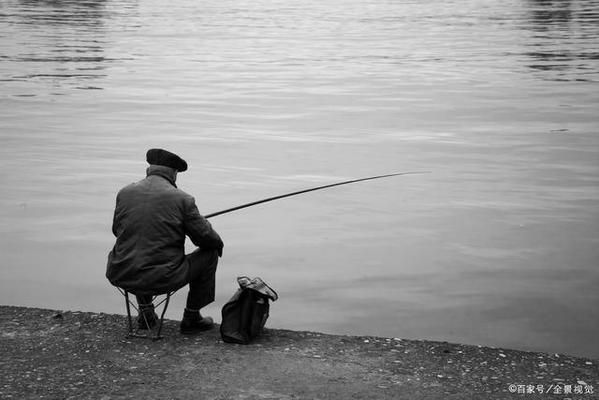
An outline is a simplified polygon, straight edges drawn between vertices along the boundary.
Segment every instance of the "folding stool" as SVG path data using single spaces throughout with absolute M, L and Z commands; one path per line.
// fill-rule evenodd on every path
M 146 317 L 145 313 L 141 312 L 136 303 L 135 296 L 133 292 L 134 297 L 133 301 L 129 296 L 130 292 L 121 288 L 117 287 L 120 293 L 124 296 L 127 314 L 128 324 L 128 332 L 127 337 L 144 338 L 155 340 L 162 339 L 161 333 L 165 314 L 171 297 L 176 291 L 152 295 L 152 301 L 149 305 L 153 306 L 154 310 L 158 311 L 160 306 L 162 305 L 162 310 L 157 324 L 153 327 L 150 326 L 150 323 Z M 140 329 L 137 325 L 134 327 L 133 319 L 131 313 L 131 306 L 138 312 L 139 318 L 143 318 L 143 322 L 146 328 L 145 330 Z M 144 333 L 140 333 L 140 331 L 145 331 Z

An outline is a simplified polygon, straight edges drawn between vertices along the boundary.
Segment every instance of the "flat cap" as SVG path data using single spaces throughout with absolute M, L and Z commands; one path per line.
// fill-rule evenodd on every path
M 146 155 L 146 159 L 149 164 L 154 165 L 160 165 L 169 167 L 175 169 L 180 172 L 186 171 L 188 167 L 186 161 L 181 158 L 177 155 L 164 149 L 155 148 L 148 150 Z

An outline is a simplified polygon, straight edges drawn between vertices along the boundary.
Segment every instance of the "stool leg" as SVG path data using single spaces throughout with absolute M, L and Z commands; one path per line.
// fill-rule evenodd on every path
M 124 291 L 125 300 L 127 313 L 128 323 L 128 334 L 131 335 L 133 334 L 133 326 L 130 305 L 129 295 L 127 291 Z
M 166 298 L 160 318 L 157 329 L 157 334 L 156 332 L 155 340 L 163 338 L 160 335 L 163 325 L 164 318 L 170 299 L 172 293 L 167 293 Z

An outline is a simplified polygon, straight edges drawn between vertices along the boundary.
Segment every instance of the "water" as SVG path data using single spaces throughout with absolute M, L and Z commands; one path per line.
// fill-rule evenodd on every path
M 270 327 L 430 339 L 599 357 L 599 233 L 599 120 L 599 0 L 513 1 L 470 0 L 462 1 L 287 0 L 172 2 L 149 0 L 5 0 L 0 3 L 0 206 L 0 303 L 123 313 L 121 299 L 104 278 L 105 258 L 113 242 L 109 228 L 117 189 L 144 176 L 146 149 L 161 146 L 177 152 L 189 162 L 191 170 L 179 176 L 179 186 L 195 196 L 202 212 L 208 213 L 264 197 L 341 180 L 399 171 L 428 170 L 430 174 L 399 177 L 330 189 L 217 217 L 212 221 L 227 243 L 219 269 L 216 301 L 206 312 L 215 316 L 234 290 L 238 275 L 261 276 L 279 292 L 280 300 L 272 305 Z M 168 314 L 179 319 L 185 292 L 181 292 Z

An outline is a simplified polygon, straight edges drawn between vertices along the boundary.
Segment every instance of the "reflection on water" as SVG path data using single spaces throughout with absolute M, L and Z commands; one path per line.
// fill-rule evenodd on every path
M 214 316 L 232 293 L 237 275 L 261 276 L 281 293 L 269 321 L 273 326 L 340 333 L 414 337 L 599 356 L 596 339 L 599 335 L 599 232 L 599 134 L 598 1 L 468 0 L 396 1 L 362 0 L 217 0 L 198 1 L 126 0 L 1 0 L 0 5 L 0 198 L 0 303 L 111 312 L 123 312 L 119 296 L 103 277 L 106 255 L 113 242 L 110 227 L 116 190 L 144 175 L 146 148 L 163 146 L 186 157 L 191 169 L 179 177 L 179 186 L 196 196 L 201 211 L 207 213 L 277 194 L 346 179 L 410 170 L 429 170 L 433 173 L 346 187 L 282 201 L 215 218 L 214 223 L 227 244 L 218 274 L 216 303 L 206 312 Z M 174 304 L 172 318 L 179 318 L 180 304 Z
M 532 22 L 535 24 L 532 29 L 543 31 L 554 30 L 558 26 L 568 26 L 572 18 L 571 1 L 569 0 L 530 0 L 530 12 L 532 16 Z
M 104 8 L 106 0 L 90 0 L 86 1 L 72 0 L 18 0 L 20 7 L 20 12 L 18 17 L 22 19 L 21 23 L 28 24 L 58 26 L 86 27 L 86 31 L 90 27 L 97 27 L 103 25 L 102 20 L 104 16 Z
M 599 35 L 599 9 L 596 1 L 544 0 L 529 0 L 530 25 L 526 25 L 534 33 L 526 45 L 534 49 L 524 53 L 533 59 L 534 63 L 528 66 L 534 70 L 546 71 L 542 78 L 564 81 L 591 81 L 596 80 L 596 72 L 599 65 L 599 51 L 596 45 L 596 39 Z
M 101 89 L 98 79 L 105 76 L 104 72 L 106 59 L 103 47 L 105 39 L 105 0 L 90 0 L 86 1 L 70 0 L 18 0 L 15 14 L 3 14 L 1 22 L 7 26 L 8 31 L 16 31 L 15 40 L 10 46 L 4 45 L 2 72 L 13 72 L 2 77 L 2 82 L 17 82 L 25 85 L 16 85 L 12 87 L 31 87 L 30 83 L 47 85 L 52 90 L 51 94 L 63 94 L 60 88 L 93 89 Z M 38 96 L 24 89 L 21 93 L 15 93 L 16 96 Z

